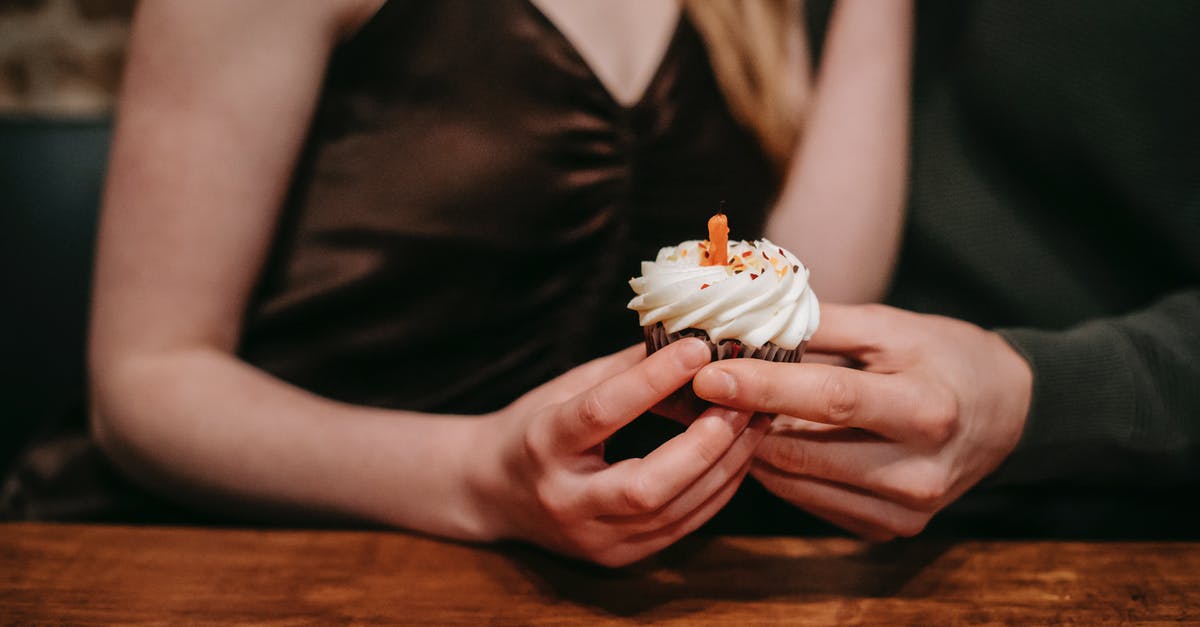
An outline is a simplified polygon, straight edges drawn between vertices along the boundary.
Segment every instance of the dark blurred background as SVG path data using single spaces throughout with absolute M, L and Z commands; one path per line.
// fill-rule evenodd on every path
M 134 0 L 0 0 L 0 284 L 0 467 L 6 468 L 21 445 L 40 428 L 46 428 L 83 407 L 83 346 L 96 214 L 110 132 L 112 106 L 118 89 Z

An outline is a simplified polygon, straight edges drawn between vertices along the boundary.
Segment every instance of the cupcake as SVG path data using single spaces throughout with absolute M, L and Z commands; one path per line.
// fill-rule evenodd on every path
M 808 283 L 808 270 L 794 255 L 766 239 L 728 242 L 728 219 L 722 214 L 716 214 L 708 223 L 709 239 L 686 241 L 675 246 L 661 248 L 654 261 L 642 262 L 641 275 L 628 282 L 636 294 L 627 306 L 638 313 L 649 354 L 682 337 L 697 337 L 708 342 L 712 348 L 714 360 L 747 357 L 782 362 L 798 362 L 819 323 L 819 303 Z

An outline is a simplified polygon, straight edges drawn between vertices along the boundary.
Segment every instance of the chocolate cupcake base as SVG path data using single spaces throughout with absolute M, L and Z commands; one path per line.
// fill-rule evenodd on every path
M 807 344 L 806 340 L 794 349 L 784 349 L 770 342 L 760 348 L 753 348 L 737 340 L 727 339 L 716 343 L 712 342 L 707 332 L 699 329 L 690 328 L 674 333 L 667 333 L 662 323 L 658 323 L 652 326 L 643 327 L 647 354 L 651 354 L 676 340 L 687 337 L 695 337 L 704 341 L 710 346 L 714 360 L 741 358 L 752 358 L 770 361 L 795 363 L 800 361 Z

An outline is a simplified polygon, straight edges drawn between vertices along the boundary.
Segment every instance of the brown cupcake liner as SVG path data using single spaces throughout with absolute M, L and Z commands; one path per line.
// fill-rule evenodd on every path
M 751 358 L 769 361 L 795 363 L 800 362 L 808 342 L 804 341 L 794 349 L 784 349 L 772 343 L 754 349 L 737 340 L 727 339 L 716 343 L 712 342 L 707 332 L 703 330 L 691 328 L 674 333 L 667 333 L 661 322 L 652 326 L 643 327 L 647 354 L 648 355 L 679 339 L 687 337 L 695 337 L 708 343 L 712 352 L 713 360 L 740 358 Z

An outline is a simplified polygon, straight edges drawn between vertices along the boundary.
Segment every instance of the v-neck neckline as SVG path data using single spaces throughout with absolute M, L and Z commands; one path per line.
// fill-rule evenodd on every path
M 584 68 L 588 81 L 602 93 L 608 104 L 617 110 L 627 112 L 641 109 L 655 90 L 675 52 L 686 20 L 684 9 L 681 7 L 666 45 L 656 67 L 638 96 L 627 105 L 621 102 L 599 76 L 577 47 L 560 27 L 538 6 L 531 0 L 520 0 L 551 35 L 566 52 L 570 58 Z

